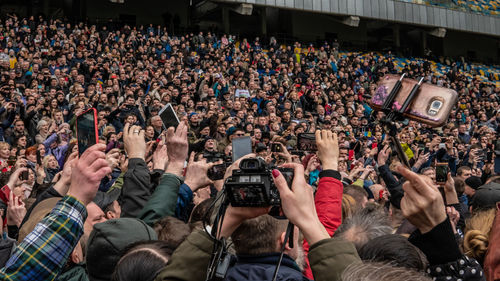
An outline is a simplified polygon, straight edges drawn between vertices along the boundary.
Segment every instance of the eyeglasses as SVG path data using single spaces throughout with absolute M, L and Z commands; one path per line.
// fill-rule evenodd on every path
M 246 135 L 243 133 L 238 133 L 240 134 L 235 134 L 235 136 L 241 137 Z

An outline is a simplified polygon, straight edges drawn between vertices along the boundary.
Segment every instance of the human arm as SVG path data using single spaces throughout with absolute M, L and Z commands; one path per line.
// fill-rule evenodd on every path
M 456 241 L 450 221 L 447 216 L 443 199 L 438 189 L 432 182 L 430 178 L 412 172 L 406 168 L 399 166 L 398 171 L 401 175 L 407 179 L 403 187 L 405 194 L 401 202 L 401 210 L 406 219 L 418 228 L 410 237 L 409 241 L 421 250 L 426 256 L 430 264 L 429 273 L 438 280 L 446 280 L 447 275 L 457 278 L 466 278 L 463 280 L 482 280 L 482 270 L 478 263 L 462 254 Z
M 68 195 L 58 202 L 53 210 L 40 222 L 36 225 L 34 229 L 20 244 L 16 249 L 4 268 L 0 269 L 0 279 L 5 280 L 54 280 L 65 265 L 69 256 L 78 242 L 83 232 L 83 223 L 87 217 L 86 206 L 95 196 L 101 178 L 110 171 L 104 159 L 104 145 L 98 144 L 89 148 L 82 156 L 76 165 L 72 174 L 71 185 Z
M 124 132 L 123 136 L 125 149 L 129 157 L 128 164 L 128 169 L 123 178 L 122 195 L 121 197 L 122 217 L 137 217 L 146 204 L 151 195 L 150 183 L 151 185 L 149 170 L 145 161 L 144 161 L 146 146 L 144 136 L 144 130 L 141 130 L 139 126 L 131 126 L 127 123 L 124 128 Z
M 341 223 L 342 219 L 341 205 L 343 189 L 341 181 L 341 174 L 337 171 L 339 150 L 337 135 L 328 131 L 316 131 L 316 142 L 318 149 L 318 156 L 322 163 L 323 169 L 319 176 L 320 177 L 318 187 L 314 198 L 314 202 L 318 218 L 322 225 L 323 225 L 331 238 Z M 307 264 L 303 274 L 310 279 L 314 279 L 310 265 L 310 260 L 306 259 Z M 309 256 L 310 246 L 308 242 L 304 239 L 303 248 L 305 253 Z

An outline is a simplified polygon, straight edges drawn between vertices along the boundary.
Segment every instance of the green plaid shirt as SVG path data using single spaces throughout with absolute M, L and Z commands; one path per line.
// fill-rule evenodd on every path
M 59 201 L 51 212 L 40 222 L 36 226 L 32 232 L 28 234 L 22 242 L 16 249 L 4 268 L 0 269 L 0 280 L 29 280 L 33 281 L 40 280 L 54 280 L 58 275 L 67 262 L 67 260 L 83 233 L 83 224 L 87 216 L 87 212 L 85 206 L 75 198 L 70 196 L 65 196 Z

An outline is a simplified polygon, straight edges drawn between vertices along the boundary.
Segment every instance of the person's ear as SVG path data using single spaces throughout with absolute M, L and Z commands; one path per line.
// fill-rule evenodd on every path
M 285 242 L 286 234 L 286 232 L 282 232 L 280 236 L 279 247 L 279 251 L 280 251 L 282 247 L 284 242 Z M 290 250 L 291 250 L 289 241 L 288 240 L 285 247 L 285 251 Z
M 117 218 L 114 212 L 110 211 L 107 211 L 106 214 L 107 219 L 110 220 L 108 219 L 113 219 Z
M 83 253 L 80 242 L 79 242 L 70 255 L 70 259 L 72 263 L 77 264 L 83 262 Z

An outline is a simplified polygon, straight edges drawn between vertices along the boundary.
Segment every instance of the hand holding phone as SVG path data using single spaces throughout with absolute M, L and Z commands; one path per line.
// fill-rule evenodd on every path
M 77 127 L 77 131 L 78 149 L 79 155 L 82 155 L 84 151 L 93 145 L 97 143 L 98 139 L 97 112 L 95 108 L 91 108 L 77 117 L 76 123 Z
M 165 130 L 166 130 L 171 127 L 177 128 L 180 122 L 171 104 L 169 102 L 165 107 L 160 110 L 159 115 L 163 123 L 164 129 Z

